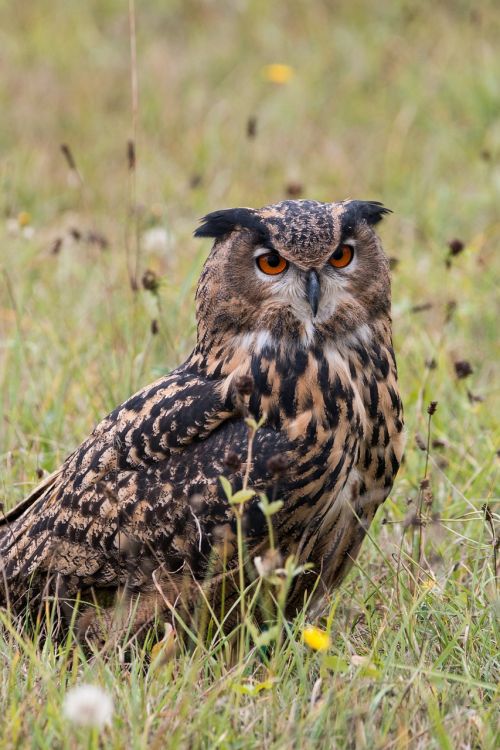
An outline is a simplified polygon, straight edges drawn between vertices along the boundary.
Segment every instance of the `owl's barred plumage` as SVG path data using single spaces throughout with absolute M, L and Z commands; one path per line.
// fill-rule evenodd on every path
M 391 335 L 389 266 L 373 227 L 387 211 L 380 203 L 356 201 L 326 204 L 313 201 L 287 201 L 260 209 L 229 209 L 207 215 L 195 235 L 216 240 L 202 272 L 196 296 L 198 331 L 196 346 L 184 365 L 140 391 L 108 415 L 62 466 L 3 520 L 0 526 L 0 601 L 16 609 L 54 592 L 69 599 L 84 591 L 127 588 L 129 594 L 142 593 L 144 620 L 168 601 L 193 611 L 197 587 L 207 583 L 218 597 L 218 553 L 223 546 L 228 571 L 234 571 L 238 559 L 230 539 L 235 530 L 235 518 L 218 478 L 226 474 L 235 491 L 242 487 L 249 439 L 245 415 L 266 419 L 255 435 L 248 486 L 283 499 L 283 506 L 273 520 L 276 543 L 284 558 L 293 553 L 299 563 L 312 562 L 313 569 L 295 580 L 287 608 L 292 615 L 320 578 L 319 595 L 339 584 L 352 563 L 375 512 L 391 490 L 403 450 L 403 421 Z M 267 527 L 256 496 L 246 504 L 244 529 L 249 556 L 260 554 L 268 546 Z M 278 257 L 287 270 L 267 276 L 257 262 L 263 252 L 276 267 Z M 352 262 L 338 269 L 328 261 L 345 246 Z M 235 452 L 243 464 L 230 474 L 224 459 Z M 248 395 L 241 392 L 241 376 L 252 376 Z M 281 456 L 284 469 L 277 474 L 269 458 Z

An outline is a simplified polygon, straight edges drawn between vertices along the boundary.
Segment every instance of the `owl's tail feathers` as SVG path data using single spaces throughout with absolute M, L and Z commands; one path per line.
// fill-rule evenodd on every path
M 24 585 L 28 588 L 28 580 L 32 570 L 36 567 L 43 550 L 42 538 L 44 534 L 39 535 L 35 545 L 34 540 L 29 533 L 30 529 L 40 518 L 42 507 L 50 498 L 58 493 L 61 471 L 59 470 L 44 479 L 42 483 L 35 488 L 33 492 L 7 513 L 0 515 L 0 607 L 5 606 L 11 599 L 11 594 L 15 594 L 16 598 L 22 594 L 21 590 Z M 33 554 L 35 546 L 37 554 Z

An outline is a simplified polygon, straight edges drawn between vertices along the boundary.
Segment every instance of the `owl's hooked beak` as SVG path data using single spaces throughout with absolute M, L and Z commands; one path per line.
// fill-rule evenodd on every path
M 318 274 L 316 270 L 312 270 L 308 272 L 306 279 L 306 296 L 312 310 L 314 318 L 316 315 L 318 310 L 320 297 L 320 282 Z

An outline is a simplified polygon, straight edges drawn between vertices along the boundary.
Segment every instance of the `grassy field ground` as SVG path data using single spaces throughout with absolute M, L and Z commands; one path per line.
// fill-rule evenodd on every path
M 377 517 L 354 571 L 332 597 L 325 618 L 315 623 L 330 632 L 330 648 L 316 652 L 301 641 L 303 618 L 282 627 L 278 644 L 268 658 L 249 648 L 239 659 L 228 659 L 228 648 L 206 640 L 166 661 L 138 651 L 130 666 L 122 663 L 119 651 L 89 660 L 73 645 L 40 644 L 18 633 L 4 613 L 0 615 L 0 747 L 5 748 L 304 748 L 498 748 L 498 599 L 495 574 L 495 536 L 498 532 L 498 432 L 494 434 L 499 385 L 495 381 L 500 183 L 500 15 L 495 3 L 444 2 L 291 2 L 182 0 L 136 2 L 136 65 L 131 68 L 129 4 L 122 0 L 0 2 L 0 499 L 6 509 L 19 500 L 87 435 L 94 423 L 131 392 L 182 361 L 194 341 L 193 291 L 209 244 L 191 237 L 199 215 L 224 206 L 263 205 L 293 194 L 327 201 L 349 197 L 382 199 L 394 212 L 379 229 L 393 264 L 394 329 L 408 432 L 406 458 L 391 496 Z M 101 733 L 75 726 L 61 710 L 67 690 L 80 683 L 98 684 L 114 699 L 114 719 Z M 425 494 L 421 568 L 411 561 L 420 532 L 415 523 L 427 461 L 430 485 Z M 140 283 L 146 268 L 154 272 L 160 285 L 151 292 Z M 426 455 L 429 401 L 439 402 L 430 425 L 430 453 Z M 127 140 L 136 144 L 136 169 L 130 169 Z

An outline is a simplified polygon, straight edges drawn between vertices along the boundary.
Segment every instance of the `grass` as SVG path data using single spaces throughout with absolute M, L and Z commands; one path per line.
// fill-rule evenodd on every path
M 136 3 L 138 100 L 135 114 L 131 94 L 129 7 L 118 0 L 10 4 L 0 0 L 0 47 L 2 51 L 0 141 L 0 494 L 6 508 L 20 500 L 44 472 L 54 470 L 105 413 L 136 389 L 182 361 L 194 341 L 193 292 L 208 246 L 190 236 L 200 214 L 223 206 L 264 205 L 294 192 L 325 201 L 347 197 L 382 199 L 395 212 L 380 229 L 387 252 L 397 261 L 393 282 L 395 342 L 408 431 L 406 458 L 391 496 L 376 519 L 354 570 L 332 598 L 321 624 L 332 640 L 327 652 L 315 652 L 300 640 L 304 618 L 285 624 L 270 662 L 254 651 L 229 659 L 227 649 L 204 639 L 164 663 L 139 650 L 128 666 L 116 654 L 89 660 L 69 641 L 60 647 L 21 635 L 3 614 L 0 636 L 1 747 L 226 748 L 493 748 L 498 745 L 498 598 L 494 566 L 495 523 L 498 530 L 498 391 L 496 366 L 498 261 L 500 178 L 498 11 L 493 2 L 392 3 L 338 2 L 290 3 L 181 1 Z M 85 682 L 102 685 L 114 698 L 115 719 L 101 737 L 70 725 L 61 708 L 69 686 Z M 423 574 L 411 557 L 418 549 L 419 530 L 412 524 L 427 460 L 431 493 L 420 551 Z M 281 86 L 267 81 L 262 69 L 271 62 L 291 65 L 293 77 Z M 163 227 L 169 235 L 164 249 L 138 242 L 151 227 Z M 139 285 L 146 268 L 160 279 L 157 294 Z M 439 402 L 431 421 L 430 456 L 417 446 L 426 443 L 430 400 Z M 138 262 L 139 291 L 131 291 L 128 269 Z M 79 173 L 70 169 L 59 147 L 68 143 Z M 127 163 L 127 140 L 135 138 L 136 170 Z M 448 244 L 454 237 L 464 241 L 464 251 L 450 258 Z M 455 362 L 471 363 L 472 375 L 458 380 Z M 256 137 L 247 137 L 248 119 L 256 118 Z

